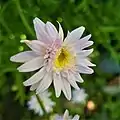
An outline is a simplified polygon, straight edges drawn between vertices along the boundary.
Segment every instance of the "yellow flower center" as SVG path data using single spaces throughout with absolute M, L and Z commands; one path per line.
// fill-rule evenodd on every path
M 74 65 L 75 61 L 75 56 L 71 54 L 71 52 L 67 49 L 64 47 L 63 47 L 59 49 L 56 54 L 54 62 L 54 70 L 56 71 L 57 70 L 61 71 L 62 69 L 66 69 L 70 68 Z

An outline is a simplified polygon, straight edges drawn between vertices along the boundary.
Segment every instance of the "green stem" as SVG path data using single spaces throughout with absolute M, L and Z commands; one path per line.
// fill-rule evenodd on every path
M 47 114 L 47 113 L 44 107 L 43 103 L 38 95 L 35 93 L 37 99 L 45 115 Z
M 14 0 L 16 4 L 18 11 L 18 12 L 23 23 L 26 28 L 31 35 L 34 36 L 34 32 L 33 31 L 29 25 L 23 13 L 20 5 L 19 0 Z
M 4 20 L 4 18 L 2 18 L 1 20 L 0 18 L 0 23 L 4 28 L 8 34 L 12 34 L 12 32 L 7 25 Z
M 42 101 L 41 100 L 39 96 L 35 93 L 35 95 L 39 103 L 39 104 L 41 107 L 44 113 L 45 119 L 45 120 L 49 120 L 49 116 L 46 111 Z

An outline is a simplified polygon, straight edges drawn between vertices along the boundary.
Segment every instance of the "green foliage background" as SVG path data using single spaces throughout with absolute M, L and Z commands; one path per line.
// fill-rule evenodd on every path
M 52 99 L 57 102 L 57 104 L 53 112 L 59 113 L 63 113 L 67 107 L 72 115 L 77 113 L 81 116 L 81 120 L 120 120 L 120 91 L 119 87 L 120 77 L 120 40 L 120 0 L 0 0 L 0 120 L 45 120 L 44 116 L 40 117 L 28 110 L 26 104 L 28 99 L 30 95 L 29 88 L 25 88 L 22 83 L 25 80 L 30 77 L 30 73 L 20 73 L 16 70 L 17 64 L 10 62 L 9 57 L 21 51 L 28 49 L 26 46 L 20 43 L 20 39 L 31 39 L 29 40 L 36 39 L 32 21 L 35 17 L 39 17 L 41 19 L 45 22 L 50 21 L 58 27 L 56 21 L 59 21 L 62 25 L 64 29 L 65 33 L 67 33 L 67 30 L 71 30 L 82 25 L 86 27 L 86 33 L 83 35 L 90 33 L 92 34 L 92 39 L 95 43 L 93 46 L 95 50 L 93 54 L 90 56 L 92 61 L 97 65 L 94 69 L 95 69 L 95 73 L 92 75 L 83 75 L 85 82 L 79 85 L 84 88 L 89 95 L 88 100 L 92 100 L 96 105 L 96 109 L 93 111 L 89 111 L 85 105 L 78 104 L 80 105 L 75 106 L 68 102 L 63 96 L 58 99 L 54 97 L 54 91 L 51 85 L 51 91 L 53 92 Z M 108 90 L 107 94 L 104 90 L 105 86 L 117 87 L 117 89 L 112 93 Z

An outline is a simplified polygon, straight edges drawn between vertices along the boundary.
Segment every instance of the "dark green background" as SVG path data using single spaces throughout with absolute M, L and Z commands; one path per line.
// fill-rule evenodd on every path
M 29 88 L 25 88 L 22 83 L 25 80 L 31 76 L 31 73 L 20 73 L 16 70 L 17 64 L 10 62 L 9 57 L 21 51 L 29 49 L 25 45 L 20 43 L 20 39 L 26 39 L 31 40 L 36 38 L 32 22 L 35 17 L 38 17 L 45 22 L 50 21 L 58 27 L 56 20 L 61 23 L 66 35 L 67 30 L 71 30 L 82 25 L 86 27 L 86 31 L 84 35 L 91 33 L 92 35 L 92 39 L 95 44 L 93 45 L 94 49 L 94 53 L 90 56 L 92 61 L 97 65 L 94 69 L 95 69 L 95 73 L 92 75 L 83 75 L 85 82 L 82 84 L 80 84 L 80 87 L 84 88 L 89 95 L 88 100 L 92 100 L 96 105 L 96 109 L 93 111 L 89 111 L 86 107 L 86 105 L 74 105 L 69 102 L 62 96 L 58 99 L 54 96 L 54 91 L 52 87 L 49 89 L 53 92 L 52 99 L 57 102 L 54 112 L 63 113 L 66 108 L 69 109 L 70 113 L 74 114 L 78 113 L 81 117 L 81 120 L 120 120 L 120 90 L 119 88 L 112 93 L 108 89 L 108 92 L 104 92 L 105 86 L 119 87 L 120 77 L 120 28 L 120 0 L 0 0 L 0 120 L 45 120 L 44 116 L 41 118 L 34 114 L 34 112 L 28 110 L 26 104 L 28 99 L 30 95 Z

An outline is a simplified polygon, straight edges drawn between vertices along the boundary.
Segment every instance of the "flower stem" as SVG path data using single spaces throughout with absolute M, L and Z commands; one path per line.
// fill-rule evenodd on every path
M 43 103 L 38 95 L 35 93 L 37 99 L 45 115 L 47 114 L 47 113 L 44 107 Z

